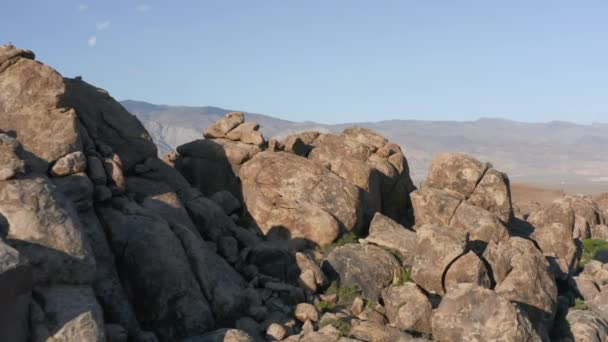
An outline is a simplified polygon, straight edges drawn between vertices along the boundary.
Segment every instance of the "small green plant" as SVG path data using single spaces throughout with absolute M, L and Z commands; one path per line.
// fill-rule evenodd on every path
M 317 302 L 315 306 L 319 312 L 324 312 L 333 310 L 335 307 L 335 303 L 330 302 L 328 301 L 322 300 L 318 302 Z
M 407 269 L 403 269 L 401 273 L 400 277 L 396 285 L 399 286 L 404 285 L 404 284 L 412 281 L 411 278 L 411 270 Z
M 583 247 L 583 251 L 581 260 L 579 264 L 580 267 L 584 267 L 585 264 L 590 261 L 595 259 L 599 251 L 608 250 L 608 241 L 600 239 L 583 239 L 582 241 Z
M 343 305 L 351 303 L 361 291 L 358 286 L 348 287 L 350 286 L 339 286 L 337 282 L 333 281 L 330 285 L 325 292 L 326 295 L 333 295 L 333 294 L 337 295 L 337 305 Z
M 588 310 L 589 308 L 585 302 L 582 299 L 576 298 L 574 302 L 573 308 L 579 310 Z
M 332 250 L 336 248 L 347 244 L 356 243 L 358 242 L 358 237 L 355 233 L 351 232 L 342 235 L 342 236 L 332 243 L 322 246 L 317 247 L 317 252 L 318 250 L 321 254 L 325 255 L 329 254 Z
M 322 328 L 328 325 L 331 325 L 339 331 L 341 336 L 345 337 L 349 335 L 351 328 L 351 324 L 347 321 L 343 319 L 335 318 L 330 318 L 332 319 L 327 319 L 321 322 L 320 326 Z

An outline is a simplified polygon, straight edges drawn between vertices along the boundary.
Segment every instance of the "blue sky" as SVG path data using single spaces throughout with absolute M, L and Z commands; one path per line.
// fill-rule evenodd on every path
M 267 0 L 167 1 L 106 0 L 100 1 L 22 0 L 5 3 L 0 16 L 0 42 L 12 41 L 15 45 L 35 51 L 39 59 L 70 77 L 81 75 L 89 82 L 106 89 L 117 99 L 135 99 L 164 104 L 209 105 L 268 114 L 292 120 L 309 120 L 332 123 L 388 119 L 473 120 L 480 117 L 501 117 L 524 121 L 560 120 L 587 123 L 595 121 L 608 122 L 608 0 L 567 1 L 557 0 L 460 1 L 316 0 Z

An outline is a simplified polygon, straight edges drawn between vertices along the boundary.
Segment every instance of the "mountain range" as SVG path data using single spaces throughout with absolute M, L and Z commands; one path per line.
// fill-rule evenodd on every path
M 541 123 L 518 122 L 503 119 L 483 118 L 473 121 L 446 121 L 394 120 L 337 124 L 324 124 L 312 122 L 295 122 L 257 113 L 246 113 L 247 120 L 258 122 L 265 137 L 283 138 L 289 134 L 306 130 L 338 132 L 353 124 L 372 129 L 401 145 L 408 159 L 413 180 L 420 181 L 425 177 L 433 156 L 440 152 L 464 152 L 483 160 L 490 161 L 495 167 L 508 173 L 512 181 L 577 192 L 595 192 L 608 191 L 608 124 L 598 123 L 587 125 L 556 121 Z M 202 137 L 202 130 L 232 110 L 209 106 L 199 107 L 159 105 L 133 100 L 126 100 L 121 102 L 124 107 L 141 120 L 159 148 L 159 153 L 174 151 L 177 146 Z

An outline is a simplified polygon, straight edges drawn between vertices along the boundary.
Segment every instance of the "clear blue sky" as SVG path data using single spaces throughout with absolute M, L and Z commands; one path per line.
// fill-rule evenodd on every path
M 116 99 L 134 99 L 164 104 L 209 105 L 268 114 L 293 120 L 313 120 L 322 122 L 371 121 L 386 119 L 470 120 L 480 117 L 500 117 L 526 121 L 566 120 L 587 123 L 594 121 L 608 122 L 608 0 L 565 1 L 559 0 L 452 1 L 292 0 L 143 1 L 127 0 L 70 1 L 60 0 L 21 0 L 4 3 L 0 15 L 0 42 L 12 41 L 15 45 L 34 50 L 40 59 L 70 77 L 82 75 L 85 80 L 108 90 Z

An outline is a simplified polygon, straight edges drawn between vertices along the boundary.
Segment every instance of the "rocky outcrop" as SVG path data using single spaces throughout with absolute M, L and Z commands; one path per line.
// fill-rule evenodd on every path
M 420 190 L 414 190 L 405 156 L 400 147 L 368 129 L 349 127 L 339 134 L 304 132 L 266 143 L 256 122 L 245 122 L 244 113 L 230 113 L 203 132 L 204 138 L 180 146 L 177 153 L 158 160 L 155 147 L 142 125 L 104 91 L 77 79 L 66 79 L 50 68 L 33 60 L 33 53 L 10 46 L 0 47 L 0 303 L 0 341 L 255 341 L 263 339 L 289 341 L 438 341 L 487 340 L 529 341 L 605 338 L 608 323 L 608 268 L 601 251 L 590 261 L 591 251 L 586 251 L 584 269 L 579 266 L 581 239 L 607 237 L 601 202 L 583 196 L 568 196 L 532 213 L 526 222 L 513 216 L 508 177 L 487 164 L 462 154 L 439 154 Z
M 363 205 L 358 187 L 352 185 L 328 170 L 304 158 L 283 152 L 261 152 L 245 164 L 240 173 L 243 187 L 244 200 L 248 211 L 264 234 L 286 234 L 292 239 L 303 238 L 320 245 L 328 244 L 337 238 L 342 231 L 359 231 L 363 224 L 362 219 Z
M 411 194 L 416 227 L 432 224 L 452 227 L 469 233 L 470 240 L 477 244 L 476 248 L 480 253 L 489 241 L 498 242 L 510 236 L 507 225 L 513 217 L 509 181 L 506 175 L 467 155 L 454 153 L 436 155 L 427 178 L 420 189 Z

